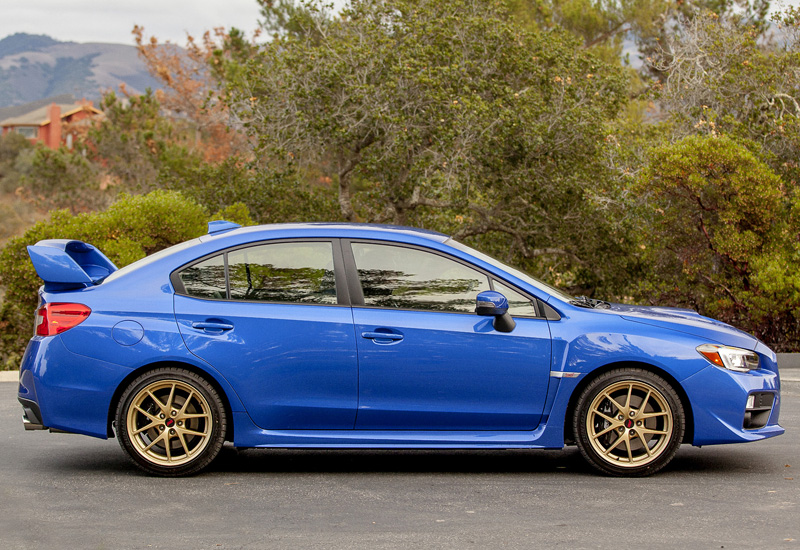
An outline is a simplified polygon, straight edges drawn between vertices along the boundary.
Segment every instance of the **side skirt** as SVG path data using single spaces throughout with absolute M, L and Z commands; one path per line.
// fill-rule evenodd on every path
M 544 436 L 547 424 L 540 425 L 537 429 L 530 431 L 399 431 L 341 430 L 263 430 L 254 426 L 247 413 L 234 413 L 235 431 L 234 443 L 235 447 L 262 448 L 406 448 L 423 449 L 427 448 L 460 449 L 506 449 L 519 448 L 542 449 L 546 448 L 561 449 L 564 443 L 546 442 Z

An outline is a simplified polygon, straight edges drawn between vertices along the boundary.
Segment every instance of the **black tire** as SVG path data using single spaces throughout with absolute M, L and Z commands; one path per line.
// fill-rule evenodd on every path
M 613 370 L 605 373 L 590 382 L 578 398 L 573 419 L 573 426 L 576 442 L 582 454 L 592 467 L 606 475 L 639 477 L 650 475 L 660 470 L 670 462 L 681 445 L 685 429 L 685 414 L 679 397 L 672 386 L 663 378 L 651 372 L 641 369 L 632 368 Z
M 225 408 L 217 391 L 202 377 L 190 371 L 179 368 L 160 368 L 145 373 L 132 381 L 121 396 L 115 415 L 117 437 L 122 448 L 139 468 L 150 474 L 168 477 L 192 475 L 207 467 L 218 455 L 224 443 L 227 426 Z

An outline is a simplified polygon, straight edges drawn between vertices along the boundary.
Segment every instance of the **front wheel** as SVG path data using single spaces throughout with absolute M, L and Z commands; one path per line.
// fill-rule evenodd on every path
M 117 437 L 122 447 L 138 467 L 149 473 L 162 476 L 178 476 L 194 474 L 208 466 L 218 454 L 224 442 L 226 430 L 226 421 L 225 409 L 217 392 L 205 379 L 190 371 L 178 368 L 161 368 L 149 372 L 137 378 L 127 387 L 120 400 L 116 413 Z
M 685 428 L 685 415 L 680 399 L 670 384 L 658 375 L 642 369 L 620 369 L 607 372 L 592 381 L 581 394 L 577 403 L 573 423 L 577 444 L 582 454 L 593 467 L 603 473 L 618 476 L 643 476 L 655 473 L 672 460 L 682 442 Z

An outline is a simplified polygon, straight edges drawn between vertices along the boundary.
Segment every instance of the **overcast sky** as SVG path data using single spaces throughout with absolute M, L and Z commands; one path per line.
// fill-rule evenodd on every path
M 219 26 L 227 28 L 236 27 L 250 34 L 257 26 L 259 10 L 256 0 L 0 0 L 0 39 L 15 33 L 44 34 L 61 41 L 88 42 L 100 42 L 134 44 L 131 32 L 134 25 L 144 26 L 146 36 L 155 36 L 162 42 L 168 40 L 181 45 L 185 44 L 186 32 L 198 37 L 206 30 Z

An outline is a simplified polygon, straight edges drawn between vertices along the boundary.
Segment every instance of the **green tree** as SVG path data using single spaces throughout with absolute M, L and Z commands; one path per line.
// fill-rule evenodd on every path
M 220 211 L 233 204 L 240 203 L 246 207 L 256 223 L 295 222 L 306 221 L 335 221 L 340 217 L 334 195 L 329 184 L 310 185 L 300 174 L 293 171 L 281 172 L 256 168 L 234 156 L 218 164 L 204 163 L 194 166 L 185 171 L 164 173 L 159 178 L 160 185 L 179 191 L 196 200 L 210 211 Z
M 523 30 L 509 23 L 503 5 L 499 2 L 368 0 L 351 3 L 338 17 L 327 15 L 315 5 L 306 3 L 278 22 L 287 30 L 256 49 L 235 39 L 217 57 L 217 74 L 226 86 L 222 98 L 258 144 L 255 156 L 279 172 L 291 167 L 316 169 L 336 184 L 342 219 L 429 226 L 491 244 L 491 250 L 512 250 L 515 259 L 535 266 L 544 256 L 593 269 L 579 254 L 593 254 L 585 240 L 606 232 L 591 203 L 583 201 L 589 174 L 595 183 L 603 177 L 597 156 L 605 138 L 604 123 L 616 116 L 626 101 L 626 79 L 623 72 L 581 49 L 577 40 L 559 29 L 543 32 Z
M 746 147 L 725 136 L 689 136 L 673 144 L 662 146 L 653 151 L 647 169 L 640 175 L 635 190 L 647 196 L 642 234 L 643 262 L 649 269 L 638 289 L 639 297 L 655 304 L 689 307 L 749 331 L 781 350 L 800 347 L 800 226 L 796 200 L 788 196 L 779 176 L 775 173 Z
M 124 103 L 113 92 L 104 96 L 101 106 L 105 114 L 104 120 L 87 133 L 87 151 L 94 160 L 103 167 L 104 177 L 109 185 L 123 191 L 134 192 L 146 192 L 157 187 L 159 178 L 165 174 L 189 171 L 203 163 L 203 154 L 190 148 L 194 138 L 194 132 L 191 126 L 179 120 L 169 118 L 161 113 L 161 104 L 149 89 L 144 95 L 129 97 Z

